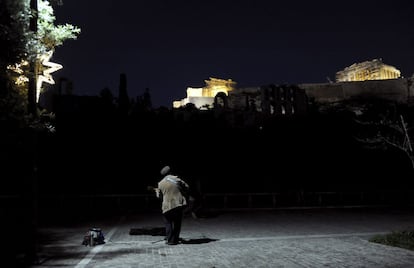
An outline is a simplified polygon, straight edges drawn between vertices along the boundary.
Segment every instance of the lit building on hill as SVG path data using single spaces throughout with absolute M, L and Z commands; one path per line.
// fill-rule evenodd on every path
M 233 91 L 236 87 L 236 82 L 230 79 L 225 80 L 223 79 L 214 78 L 210 77 L 210 80 L 205 80 L 206 86 L 199 88 L 187 87 L 187 97 L 179 101 L 173 101 L 173 108 L 178 108 L 184 106 L 189 103 L 193 104 L 198 108 L 202 108 L 207 106 L 210 107 L 213 105 L 215 96 L 219 93 L 222 92 L 227 95 L 231 91 Z
M 336 73 L 336 82 L 322 83 L 304 83 L 293 85 L 282 85 L 274 84 L 266 86 L 260 86 L 244 88 L 236 87 L 236 82 L 231 79 L 227 80 L 212 78 L 205 80 L 207 86 L 200 88 L 187 88 L 187 97 L 179 101 L 173 103 L 173 108 L 179 108 L 191 103 L 199 109 L 210 107 L 218 107 L 222 106 L 234 110 L 253 110 L 270 114 L 279 115 L 285 115 L 302 114 L 306 113 L 308 101 L 319 103 L 332 103 L 350 99 L 361 98 L 369 99 L 376 98 L 399 102 L 414 102 L 414 76 L 409 78 L 402 78 L 399 70 L 392 66 L 384 64 L 381 59 L 376 59 L 354 64 Z
M 384 64 L 381 59 L 375 59 L 371 61 L 366 61 L 359 63 L 355 63 L 348 67 L 336 73 L 336 82 L 366 81 L 367 80 L 377 80 L 396 79 L 400 77 L 401 73 L 399 70 L 392 66 Z

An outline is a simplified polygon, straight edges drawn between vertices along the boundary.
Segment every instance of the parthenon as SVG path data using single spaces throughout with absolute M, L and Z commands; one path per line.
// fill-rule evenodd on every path
M 399 70 L 392 66 L 384 64 L 381 59 L 375 59 L 370 61 L 366 61 L 359 63 L 352 64 L 351 66 L 347 67 L 343 70 L 336 73 L 336 82 L 362 81 L 369 80 L 375 80 L 396 79 L 400 77 L 401 73 Z

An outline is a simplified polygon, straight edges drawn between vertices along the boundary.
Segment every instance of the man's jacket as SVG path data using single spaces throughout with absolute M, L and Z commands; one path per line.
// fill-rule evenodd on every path
M 162 214 L 174 208 L 187 205 L 187 201 L 185 197 L 183 192 L 188 190 L 189 187 L 187 183 L 176 176 L 172 175 L 166 175 L 158 184 L 159 193 L 162 200 Z

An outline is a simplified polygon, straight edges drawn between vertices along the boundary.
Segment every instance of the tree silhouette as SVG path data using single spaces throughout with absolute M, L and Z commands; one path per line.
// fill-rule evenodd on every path
M 125 73 L 121 73 L 120 76 L 119 88 L 118 103 L 119 114 L 124 116 L 128 115 L 130 102 L 129 103 L 129 99 L 127 91 L 127 80 L 126 75 Z

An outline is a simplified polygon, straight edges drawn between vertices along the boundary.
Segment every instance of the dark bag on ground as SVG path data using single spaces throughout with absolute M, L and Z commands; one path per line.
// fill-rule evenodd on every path
M 93 246 L 106 243 L 104 242 L 105 239 L 102 230 L 99 228 L 92 228 L 87 231 L 83 239 L 82 244 L 82 245 L 89 246 Z

